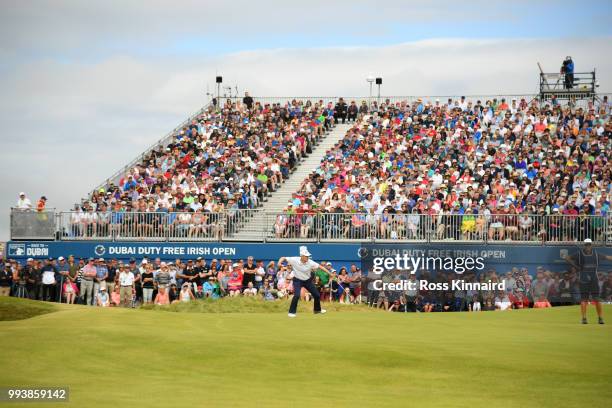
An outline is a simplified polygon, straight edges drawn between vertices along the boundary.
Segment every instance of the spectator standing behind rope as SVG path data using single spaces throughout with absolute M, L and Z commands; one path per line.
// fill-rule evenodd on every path
M 97 296 L 99 291 L 105 284 L 106 279 L 108 276 L 108 268 L 103 258 L 99 258 L 95 266 L 96 270 L 96 275 L 94 278 L 93 292 L 95 297 Z
M 57 284 L 55 276 L 58 272 L 57 268 L 53 264 L 53 258 L 48 258 L 46 265 L 41 269 L 41 273 L 42 291 L 41 299 L 45 301 L 56 301 L 56 284 Z
M 93 258 L 89 258 L 87 263 L 82 269 L 82 276 L 80 290 L 80 295 L 82 300 L 84 304 L 89 305 L 93 305 L 94 299 L 94 295 L 93 291 L 94 287 L 94 278 L 96 277 L 97 271 Z
M 125 267 L 125 265 L 121 265 L 120 268 L 119 278 L 120 292 L 120 305 L 124 307 L 129 307 L 133 297 L 133 293 L 135 278 L 133 272 Z
M 8 263 L 0 262 L 0 296 L 9 296 L 13 278 L 12 276 L 12 272 Z M 1 257 L 0 260 L 1 262 Z

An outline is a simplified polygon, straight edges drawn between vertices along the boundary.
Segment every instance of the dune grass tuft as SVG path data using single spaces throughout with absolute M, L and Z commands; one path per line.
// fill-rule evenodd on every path
M 204 299 L 185 303 L 181 302 L 165 306 L 144 305 L 141 309 L 150 310 L 176 312 L 201 313 L 280 313 L 288 311 L 290 303 L 289 299 L 270 301 L 265 301 L 261 298 L 247 297 L 227 297 L 220 299 Z M 337 312 L 374 311 L 376 309 L 371 309 L 364 305 L 358 305 L 323 302 L 321 307 L 327 310 Z M 298 313 L 312 313 L 313 309 L 313 301 L 308 302 L 300 301 L 298 308 Z

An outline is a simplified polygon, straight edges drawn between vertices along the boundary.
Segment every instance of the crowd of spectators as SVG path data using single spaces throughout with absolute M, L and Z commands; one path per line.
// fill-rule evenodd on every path
M 163 237 L 193 239 L 204 238 L 217 239 L 237 231 L 248 221 L 248 214 L 239 210 L 256 208 L 280 185 L 325 130 L 340 122 L 354 123 L 341 142 L 326 153 L 318 168 L 307 177 L 267 233 L 279 238 L 458 240 L 581 241 L 586 238 L 601 242 L 611 233 L 609 216 L 612 170 L 612 123 L 608 99 L 581 107 L 560 104 L 556 99 L 546 105 L 524 99 L 457 100 L 371 103 L 339 100 L 334 103 L 295 100 L 285 104 L 263 104 L 248 96 L 241 102 L 228 100 L 219 110 L 212 107 L 177 132 L 170 144 L 150 151 L 140 164 L 133 167 L 117 183 L 94 192 L 62 220 L 62 235 L 72 237 L 98 238 L 117 237 L 132 238 Z M 21 195 L 16 208 L 33 208 L 28 199 Z M 38 208 L 46 202 L 42 196 Z
M 224 297 L 251 296 L 266 301 L 290 298 L 293 294 L 291 266 L 273 261 L 267 262 L 249 257 L 245 260 L 202 259 L 165 262 L 158 259 L 131 259 L 127 262 L 115 259 L 77 259 L 73 256 L 42 261 L 30 259 L 23 265 L 13 260 L 0 259 L 0 296 L 13 296 L 38 300 L 92 305 L 133 307 L 143 304 L 163 305 L 206 298 L 217 299 Z M 429 291 L 420 289 L 400 291 L 375 290 L 357 265 L 343 266 L 336 271 L 329 262 L 322 262 L 332 272 L 331 276 L 321 270 L 314 272 L 314 280 L 323 300 L 350 304 L 364 303 L 390 311 L 421 312 L 504 310 L 513 308 L 546 307 L 579 303 L 580 289 L 576 270 L 571 267 L 565 272 L 554 272 L 538 266 L 534 279 L 525 268 L 514 268 L 503 275 L 491 270 L 479 274 L 469 273 L 461 275 L 445 272 L 430 273 L 424 272 L 414 275 L 392 272 L 382 281 L 397 282 L 408 280 L 441 283 L 460 278 L 467 282 L 505 282 L 506 291 L 466 290 Z M 602 300 L 612 303 L 612 273 L 599 273 L 598 282 Z M 311 300 L 310 294 L 302 289 L 301 298 L 306 301 Z
M 200 298 L 218 298 L 228 296 L 259 296 L 266 300 L 283 299 L 293 295 L 291 266 L 273 261 L 265 263 L 252 257 L 235 261 L 219 259 L 206 260 L 202 258 L 164 262 L 159 258 L 152 260 L 144 258 L 138 262 L 133 258 L 126 262 L 115 259 L 77 259 L 73 256 L 42 261 L 29 258 L 24 265 L 14 260 L 0 260 L 0 287 L 4 288 L 0 295 L 9 295 L 37 300 L 105 306 L 134 306 L 138 304 L 166 304 L 178 301 L 188 301 Z M 345 302 L 353 302 L 359 294 L 361 273 L 353 264 L 348 270 L 344 266 L 330 278 L 323 270 L 316 272 L 316 284 L 320 288 L 323 299 Z M 345 289 L 350 290 L 349 298 L 342 298 Z M 310 294 L 303 290 L 303 299 L 310 299 Z
M 170 143 L 149 152 L 138 165 L 134 166 L 121 177 L 119 182 L 93 192 L 89 198 L 75 206 L 69 220 L 65 220 L 63 234 L 78 237 L 105 237 L 109 235 L 139 237 L 166 236 L 166 227 L 170 236 L 190 238 L 217 237 L 233 228 L 232 224 L 237 222 L 237 210 L 258 208 L 269 194 L 277 189 L 304 156 L 311 152 L 313 144 L 334 125 L 334 105 L 330 103 L 293 100 L 289 103 L 262 104 L 246 97 L 244 103 L 228 100 L 219 110 L 212 107 L 195 117 L 192 122 L 176 132 Z M 219 213 L 226 213 L 227 217 L 219 217 Z
M 535 277 L 529 274 L 527 268 L 514 267 L 508 272 L 499 274 L 493 269 L 478 274 L 471 272 L 460 274 L 452 272 L 437 272 L 433 274 L 425 272 L 414 275 L 404 274 L 400 271 L 391 272 L 385 282 L 399 283 L 406 280 L 415 281 L 415 290 L 396 291 L 370 290 L 367 302 L 371 305 L 384 308 L 389 311 L 424 312 L 476 311 L 503 310 L 531 308 L 545 308 L 557 306 L 580 304 L 581 298 L 580 285 L 578 271 L 572 267 L 563 272 L 553 272 L 541 266 L 536 269 Z M 505 290 L 474 290 L 452 289 L 452 280 L 462 280 L 467 283 L 496 283 L 504 281 Z M 612 303 L 612 273 L 599 272 L 598 281 L 600 297 L 604 302 Z M 447 284 L 448 290 L 420 290 L 419 279 L 434 284 Z
M 457 100 L 384 103 L 360 110 L 355 123 L 335 148 L 328 151 L 317 169 L 304 181 L 274 225 L 276 237 L 308 238 L 316 235 L 323 238 L 442 239 L 461 239 L 571 241 L 589 238 L 598 241 L 605 239 L 610 203 L 612 171 L 612 122 L 607 98 L 596 104 L 589 102 L 586 107 L 563 106 L 556 101 L 541 105 L 536 101 L 499 99 L 470 101 L 463 97 Z

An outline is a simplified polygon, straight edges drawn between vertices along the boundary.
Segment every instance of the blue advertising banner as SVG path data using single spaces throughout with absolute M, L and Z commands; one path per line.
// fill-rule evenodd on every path
M 562 272 L 567 270 L 568 264 L 563 257 L 567 255 L 574 256 L 583 245 L 555 245 L 551 246 L 510 244 L 480 245 L 458 244 L 363 244 L 360 250 L 360 256 L 364 269 L 372 266 L 367 261 L 376 258 L 380 259 L 389 258 L 406 258 L 406 266 L 420 270 L 428 270 L 433 271 L 447 269 L 446 265 L 459 274 L 469 270 L 478 272 L 483 270 L 494 269 L 498 272 L 506 272 L 514 268 L 527 268 L 530 274 L 535 274 L 537 268 L 541 267 L 552 272 Z M 612 255 L 612 248 L 606 247 L 594 247 L 595 251 L 603 255 Z M 612 269 L 612 262 L 603 259 L 600 270 L 606 272 Z
M 99 257 L 123 259 L 136 258 L 159 258 L 163 260 L 186 259 L 194 259 L 198 257 L 203 257 L 207 259 L 245 259 L 249 256 L 259 259 L 268 260 L 276 260 L 282 256 L 298 256 L 300 245 L 307 245 L 314 259 L 323 259 L 331 261 L 359 261 L 359 244 L 315 244 L 281 243 L 268 244 L 256 243 L 248 243 L 172 242 L 112 242 L 90 241 L 70 241 L 32 242 L 9 242 L 7 246 L 7 256 L 14 259 L 41 258 L 73 255 L 78 258 Z
M 30 257 L 37 259 L 73 255 L 78 258 L 100 257 L 126 260 L 133 257 L 137 259 L 158 257 L 165 260 L 204 258 L 208 260 L 215 258 L 220 259 L 245 259 L 249 256 L 266 261 L 276 260 L 282 256 L 297 256 L 301 245 L 307 245 L 315 261 L 330 261 L 336 269 L 353 264 L 362 267 L 362 259 L 369 255 L 381 257 L 392 257 L 398 254 L 404 254 L 414 259 L 441 258 L 445 259 L 474 258 L 481 258 L 485 269 L 493 268 L 500 272 L 510 271 L 513 267 L 527 268 L 530 274 L 534 274 L 538 265 L 554 272 L 567 270 L 567 263 L 562 259 L 565 254 L 574 255 L 580 247 L 574 245 L 560 246 L 525 245 L 511 244 L 506 245 L 436 244 L 403 243 L 391 244 L 369 244 L 365 245 L 333 243 L 317 244 L 284 243 L 180 242 L 113 242 L 91 241 L 51 241 L 47 242 L 35 241 L 19 242 L 13 241 L 7 243 L 6 253 L 7 257 L 23 261 Z M 612 248 L 595 246 L 595 250 L 604 255 L 612 255 Z M 601 266 L 601 272 L 612 271 L 612 262 L 604 261 Z

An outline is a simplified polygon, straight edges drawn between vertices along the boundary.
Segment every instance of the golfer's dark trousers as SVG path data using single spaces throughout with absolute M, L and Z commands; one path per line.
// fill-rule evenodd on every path
M 313 282 L 312 277 L 307 280 L 301 280 L 294 277 L 292 281 L 293 283 L 294 294 L 291 303 L 290 307 L 289 312 L 295 314 L 297 310 L 298 301 L 300 300 L 301 288 L 303 287 L 312 294 L 314 301 L 314 312 L 316 313 L 321 311 L 320 296 L 319 292 Z

